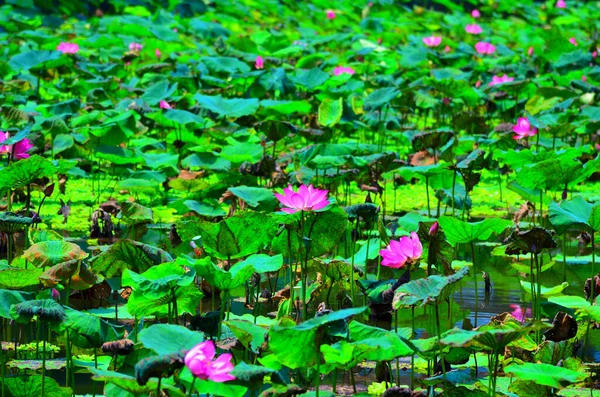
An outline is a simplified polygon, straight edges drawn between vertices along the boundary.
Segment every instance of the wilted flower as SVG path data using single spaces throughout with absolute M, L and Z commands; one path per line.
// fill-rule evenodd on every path
M 480 18 L 481 16 L 480 12 L 478 11 L 480 10 L 474 9 L 471 13 L 472 17 L 475 18 Z
M 161 52 L 158 48 L 156 49 L 155 50 L 155 55 L 157 59 L 160 59 L 161 57 Z
M 522 322 L 524 322 L 527 318 L 531 318 L 532 314 L 531 309 L 527 307 L 524 311 L 522 306 L 520 305 L 514 304 L 510 304 L 509 307 L 514 310 L 511 313 L 512 316 L 518 320 Z
M 326 14 L 327 19 L 328 19 L 332 20 L 336 18 L 336 15 L 334 11 L 332 10 L 328 10 L 327 9 Z
M 442 37 L 440 36 L 431 36 L 427 37 L 424 37 L 422 40 L 424 44 L 428 47 L 436 47 L 440 45 L 442 40 Z
M 465 28 L 466 32 L 472 34 L 481 34 L 482 32 L 482 28 L 477 24 L 469 24 L 465 26 Z
M 284 212 L 291 214 L 301 211 L 313 211 L 322 209 L 328 206 L 330 203 L 327 197 L 328 190 L 323 190 L 317 189 L 312 186 L 301 185 L 296 193 L 293 189 L 291 185 L 284 189 L 284 194 L 274 193 L 275 196 L 286 208 L 280 209 Z
M 496 51 L 496 47 L 490 43 L 486 42 L 477 42 L 475 46 L 476 51 L 480 54 L 492 54 Z
M 512 138 L 518 140 L 522 139 L 526 137 L 535 136 L 537 132 L 536 128 L 531 126 L 527 118 L 522 117 L 518 119 L 517 124 L 513 127 L 513 131 L 516 135 Z
M 6 153 L 14 159 L 18 160 L 23 159 L 30 157 L 31 156 L 27 153 L 32 147 L 33 149 L 33 144 L 26 138 L 18 142 L 13 145 L 1 145 L 1 143 L 10 138 L 10 134 L 8 132 L 4 132 L 0 131 L 0 154 Z
M 160 109 L 172 109 L 172 107 L 169 103 L 164 100 L 161 100 L 159 104 Z
M 264 67 L 264 60 L 260 55 L 256 57 L 255 66 L 256 69 L 263 69 Z
M 133 42 L 129 44 L 129 50 L 132 51 L 138 52 L 142 50 L 143 46 L 142 44 Z
M 563 0 L 558 0 L 555 5 L 556 8 L 560 8 L 562 9 L 566 8 L 566 2 Z
M 78 44 L 74 43 L 62 42 L 57 46 L 57 51 L 61 51 L 64 54 L 74 54 L 78 52 L 79 48 Z
M 380 265 L 395 268 L 402 268 L 407 263 L 413 263 L 421 257 L 423 250 L 422 245 L 417 234 L 415 232 L 411 232 L 410 236 L 402 236 L 399 241 L 391 240 L 389 245 L 384 249 L 379 252 L 383 259 Z
M 532 46 L 530 46 L 527 52 L 528 56 L 532 56 L 534 53 L 534 47 Z
M 572 45 L 577 46 L 578 46 L 578 44 L 576 38 L 572 37 L 568 39 L 570 40 L 569 41 Z
M 510 77 L 509 77 L 505 74 L 501 77 L 497 76 L 493 76 L 492 79 L 492 80 L 489 84 L 489 86 L 492 86 L 514 81 L 514 78 Z
M 185 355 L 184 362 L 186 366 L 195 377 L 204 380 L 210 380 L 216 382 L 225 382 L 236 378 L 230 374 L 234 367 L 232 361 L 232 355 L 228 353 L 220 355 L 215 361 L 214 358 L 216 353 L 214 344 L 212 340 L 208 340 L 197 345 Z
M 343 74 L 348 74 L 352 75 L 355 74 L 355 70 L 354 69 L 350 67 L 339 66 L 335 68 L 334 67 L 333 74 L 336 76 Z

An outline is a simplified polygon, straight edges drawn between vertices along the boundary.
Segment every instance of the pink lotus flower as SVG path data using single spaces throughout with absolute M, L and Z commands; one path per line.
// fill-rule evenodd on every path
M 13 145 L 0 145 L 0 154 L 6 153 L 14 159 L 16 160 L 29 158 L 31 156 L 27 153 L 32 147 L 33 149 L 33 145 L 30 141 L 26 138 L 18 142 Z M 8 132 L 4 132 L 0 131 L 0 144 L 6 140 L 9 139 L 10 135 Z
M 346 74 L 352 75 L 355 74 L 355 70 L 354 69 L 350 67 L 338 66 L 333 71 L 334 76 L 338 76 L 345 73 Z
M 594 51 L 592 54 L 593 59 L 596 59 L 597 55 L 597 51 Z
M 465 26 L 465 28 L 466 32 L 472 34 L 481 34 L 482 32 L 482 28 L 477 24 L 469 24 Z
M 555 5 L 556 8 L 560 8 L 562 9 L 566 8 L 566 2 L 563 0 L 558 0 Z
M 513 131 L 516 135 L 513 137 L 515 140 L 519 140 L 528 137 L 537 135 L 537 129 L 531 126 L 527 118 L 522 117 L 518 119 L 517 124 L 513 127 Z
M 581 79 L 583 82 L 587 82 L 588 80 L 586 76 L 584 75 L 582 75 Z
M 576 38 L 572 37 L 568 39 L 570 40 L 569 41 L 572 45 L 577 46 L 578 46 L 578 44 Z
M 488 54 L 488 55 L 492 54 L 496 51 L 496 47 L 490 43 L 486 42 L 477 42 L 475 46 L 476 51 L 480 54 Z
M 185 365 L 195 377 L 204 380 L 210 380 L 216 382 L 224 382 L 234 380 L 234 376 L 230 374 L 234 367 L 232 361 L 232 355 L 228 353 L 220 355 L 215 361 L 214 358 L 216 353 L 214 344 L 212 340 L 208 340 L 197 345 L 185 355 L 184 360 Z
M 264 67 L 264 60 L 261 56 L 257 56 L 255 63 L 255 68 L 258 69 L 263 69 Z
M 446 45 L 444 49 L 444 52 L 447 53 L 451 52 L 451 47 L 447 45 Z
M 79 48 L 78 44 L 74 43 L 62 42 L 57 46 L 57 51 L 61 51 L 64 54 L 74 54 L 78 52 Z
M 411 232 L 410 236 L 402 236 L 399 241 L 391 240 L 389 245 L 384 249 L 379 251 L 379 253 L 383 258 L 381 265 L 393 268 L 402 268 L 407 263 L 414 263 L 421 257 L 423 250 L 422 245 L 417 234 L 415 232 Z
M 155 55 L 157 59 L 160 59 L 161 57 L 161 52 L 158 48 L 156 49 L 155 50 Z
M 475 83 L 475 87 L 478 88 L 481 86 L 482 82 L 479 80 Z
M 131 51 L 138 52 L 142 50 L 143 46 L 142 44 L 133 42 L 129 44 L 129 50 Z
M 424 44 L 428 47 L 437 47 L 441 44 L 442 38 L 441 36 L 430 36 L 428 37 L 424 37 L 422 40 Z
M 334 11 L 332 10 L 328 10 L 327 9 L 326 14 L 327 19 L 332 20 L 336 18 L 336 15 Z
M 595 146 L 596 150 L 599 151 L 600 151 L 600 144 L 596 143 Z
M 436 236 L 439 230 L 440 226 L 438 221 L 435 221 L 432 225 L 429 230 L 429 235 L 433 237 L 434 236 Z
M 531 318 L 532 314 L 531 309 L 527 307 L 524 311 L 522 306 L 520 305 L 514 304 L 510 304 L 509 307 L 514 310 L 510 313 L 515 319 L 516 319 L 522 322 L 525 322 L 526 318 Z
M 159 104 L 160 109 L 172 109 L 172 107 L 169 103 L 164 100 L 161 100 Z
M 527 52 L 528 56 L 530 56 L 531 57 L 534 53 L 534 47 L 530 46 Z
M 296 193 L 292 188 L 292 185 L 290 185 L 284 189 L 284 194 L 274 193 L 275 197 L 287 208 L 281 208 L 282 211 L 291 214 L 301 211 L 316 211 L 327 207 L 330 203 L 327 197 L 328 190 L 320 190 L 315 188 L 311 185 L 301 185 Z
M 471 14 L 473 18 L 480 18 L 481 16 L 481 15 L 479 11 L 480 10 L 474 9 Z
M 493 76 L 492 79 L 492 80 L 489 84 L 489 86 L 492 86 L 501 84 L 514 81 L 514 78 L 510 77 L 509 77 L 505 74 L 501 77 L 497 76 Z

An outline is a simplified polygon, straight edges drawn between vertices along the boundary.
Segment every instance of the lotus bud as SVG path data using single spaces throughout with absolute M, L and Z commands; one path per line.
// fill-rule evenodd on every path
M 566 200 L 568 196 L 568 186 L 565 186 L 565 187 L 562 193 L 562 200 Z
M 593 102 L 595 97 L 595 93 L 591 92 L 592 93 L 587 93 L 583 94 L 580 96 L 580 100 L 583 104 L 587 105 L 591 105 Z
M 51 295 L 52 299 L 58 302 L 60 299 L 60 295 L 59 291 L 55 288 L 52 288 L 51 291 Z
M 433 223 L 429 230 L 429 235 L 432 237 L 436 236 L 439 230 L 439 221 L 438 223 L 437 221 Z
M 55 184 L 53 183 L 49 185 L 44 189 L 44 194 L 47 198 L 48 197 L 52 196 L 53 192 L 54 192 Z

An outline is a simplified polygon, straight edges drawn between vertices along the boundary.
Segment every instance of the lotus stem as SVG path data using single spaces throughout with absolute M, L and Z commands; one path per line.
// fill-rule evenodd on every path
M 477 274 L 476 267 L 475 254 L 474 243 L 472 240 L 470 243 L 473 267 L 473 274 L 475 293 L 475 299 L 474 320 L 474 326 L 477 327 L 478 311 L 478 291 Z
M 332 378 L 332 391 L 334 395 L 336 394 L 337 378 L 337 368 L 334 368 Z
M 96 370 L 98 366 L 97 355 L 97 349 L 98 348 L 94 347 L 94 367 Z M 93 382 L 93 386 L 92 384 L 93 390 L 93 397 L 97 396 L 96 395 L 96 382 Z M 137 332 L 136 333 L 137 335 Z
M 452 196 L 451 200 L 452 204 L 452 216 L 456 215 L 455 214 L 455 192 L 456 178 L 456 174 L 457 174 L 456 170 L 453 170 L 453 178 L 451 192 Z
M 436 303 L 434 306 L 435 306 L 435 314 L 436 328 L 438 339 L 438 344 L 441 339 L 441 330 L 440 321 L 439 308 L 439 304 Z M 445 359 L 444 358 L 443 354 L 441 354 L 440 357 L 440 361 L 442 369 L 444 379 L 446 379 Z
M 411 379 L 410 388 L 411 392 L 414 391 L 414 363 L 415 357 L 414 350 L 411 356 Z M 411 331 L 412 329 L 411 337 L 414 337 L 415 331 L 415 306 L 413 305 L 412 304 L 411 309 L 412 314 L 411 317 L 412 320 L 411 325 Z M 399 383 L 399 376 L 397 376 L 398 380 Z
M 46 339 L 44 336 L 43 340 L 43 344 L 42 365 L 42 372 L 41 377 L 42 375 L 41 384 L 41 396 L 44 396 L 45 382 L 45 374 L 46 370 L 45 366 L 46 360 Z M 68 367 L 68 362 L 67 364 L 67 369 Z
M 190 397 L 193 395 L 194 386 L 195 386 L 196 377 L 194 377 L 191 384 L 187 394 L 186 395 Z
M 566 249 L 566 240 L 567 234 L 566 231 L 563 235 L 563 245 L 562 249 L 563 257 L 563 282 L 567 281 L 566 280 L 566 273 L 567 265 L 566 260 L 567 256 Z
M 287 240 L 288 246 L 288 264 L 290 275 L 290 303 L 288 306 L 288 315 L 292 315 L 292 310 L 294 298 L 294 277 L 292 265 L 291 242 L 291 231 L 288 227 L 287 232 L 288 235 Z M 285 281 L 285 274 L 284 276 L 284 283 Z
M 222 293 L 221 304 L 219 316 L 219 320 L 217 332 L 217 340 L 220 340 L 221 332 L 221 328 L 224 317 L 224 313 L 226 302 L 226 298 L 227 290 L 223 290 Z
M 162 378 L 160 377 L 159 376 L 158 381 L 156 393 L 156 396 L 159 397 L 161 396 L 161 384 Z
M 593 306 L 594 302 L 595 296 L 595 240 L 595 232 L 592 228 L 591 235 L 592 259 L 591 274 L 591 291 L 590 302 Z
M 317 374 L 316 375 L 316 382 L 315 391 L 316 397 L 319 397 L 320 381 L 320 353 L 318 345 L 317 346 L 317 359 L 316 370 Z
M 425 178 L 426 186 L 426 193 L 427 205 L 427 209 L 428 217 L 431 217 L 430 199 L 429 190 L 429 177 L 427 174 Z

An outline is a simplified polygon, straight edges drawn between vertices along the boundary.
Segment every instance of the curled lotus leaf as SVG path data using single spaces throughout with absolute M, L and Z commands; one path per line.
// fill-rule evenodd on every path
M 40 281 L 44 286 L 49 288 L 68 281 L 77 271 L 78 269 L 79 260 L 75 259 L 73 260 L 67 261 L 53 266 L 48 269 L 42 274 L 39 277 Z
M 91 271 L 90 267 L 84 262 L 82 262 L 79 267 L 79 270 L 71 277 L 70 284 L 71 289 L 76 290 L 84 290 L 102 282 L 104 279 L 103 277 L 98 275 Z
M 19 323 L 28 323 L 35 315 L 42 321 L 52 323 L 60 323 L 67 317 L 64 308 L 58 303 L 51 299 L 43 299 L 41 300 L 35 300 L 22 302 L 11 306 L 10 313 L 13 319 Z
M 56 173 L 56 167 L 48 160 L 38 155 L 34 155 L 30 157 L 13 163 L 4 168 L 0 174 L 0 191 L 3 191 L 7 189 L 15 189 L 24 187 L 36 180 L 44 177 L 48 177 Z
M 33 221 L 31 217 L 27 217 L 10 212 L 4 212 L 0 214 L 0 232 L 2 232 L 11 235 L 24 230 L 31 225 Z
M 43 241 L 33 245 L 24 252 L 23 255 L 26 259 L 38 267 L 52 266 L 69 261 L 74 260 L 79 261 L 89 256 L 76 244 L 64 241 Z
M 421 279 L 411 281 L 401 286 L 396 290 L 392 305 L 396 309 L 418 305 L 423 306 L 429 303 L 437 304 L 448 298 L 452 293 L 458 282 L 468 274 L 469 268 L 465 267 L 450 276 L 440 276 L 436 275 Z
M 135 374 L 138 384 L 142 386 L 146 385 L 151 377 L 162 378 L 170 377 L 175 371 L 184 367 L 184 361 L 185 351 L 182 350 L 178 352 L 169 354 L 148 357 L 139 361 L 135 367 Z

